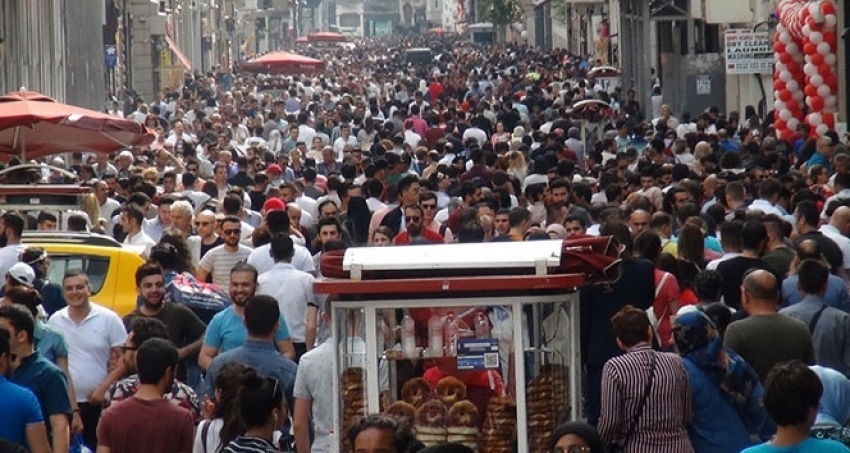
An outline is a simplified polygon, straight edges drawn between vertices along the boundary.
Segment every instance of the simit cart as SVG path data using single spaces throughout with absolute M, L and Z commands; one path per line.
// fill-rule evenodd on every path
M 586 282 L 584 273 L 563 273 L 562 256 L 568 249 L 566 242 L 556 240 L 513 243 L 461 244 L 355 248 L 322 258 L 322 274 L 337 277 L 320 279 L 315 286 L 316 293 L 330 294 L 332 315 L 331 332 L 338 351 L 335 360 L 335 451 L 352 451 L 343 433 L 361 415 L 380 412 L 410 418 L 422 443 L 430 445 L 448 441 L 464 443 L 482 453 L 545 453 L 552 430 L 560 423 L 580 417 L 579 313 L 578 288 Z

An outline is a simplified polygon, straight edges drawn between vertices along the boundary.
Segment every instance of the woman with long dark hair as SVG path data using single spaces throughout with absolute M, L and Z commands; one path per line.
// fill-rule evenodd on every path
M 224 449 L 223 453 L 278 453 L 279 449 L 273 444 L 274 432 L 285 422 L 287 415 L 287 409 L 280 384 L 277 380 L 259 375 L 253 368 L 248 368 L 243 374 L 241 381 L 241 387 L 238 394 L 238 413 L 245 426 L 244 434 L 230 441 Z
M 208 419 L 202 421 L 197 428 L 194 442 L 193 453 L 217 453 L 221 451 L 222 447 L 238 437 L 244 430 L 244 426 L 239 415 L 238 406 L 238 395 L 241 385 L 241 378 L 247 367 L 240 362 L 228 362 L 216 374 L 215 385 L 214 402 L 210 404 L 211 410 L 206 407 L 203 409 L 210 412 L 203 415 Z

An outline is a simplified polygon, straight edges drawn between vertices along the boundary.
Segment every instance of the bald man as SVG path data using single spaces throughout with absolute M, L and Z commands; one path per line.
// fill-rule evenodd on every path
M 806 162 L 803 170 L 807 170 L 811 168 L 815 165 L 822 165 L 826 168 L 828 172 L 832 173 L 832 167 L 830 162 L 833 154 L 834 146 L 831 138 L 827 137 L 821 137 L 817 140 L 816 151 Z
M 703 199 L 708 201 L 704 203 L 701 212 L 706 213 L 711 206 L 717 203 L 715 192 L 720 185 L 720 181 L 718 177 L 714 174 L 709 174 L 705 179 L 702 184 L 703 192 Z
M 746 274 L 741 285 L 741 306 L 749 317 L 729 324 L 725 336 L 724 346 L 741 355 L 754 369 L 763 384 L 769 371 L 775 364 L 796 359 L 810 365 L 814 364 L 815 360 L 812 336 L 807 326 L 802 322 L 777 312 L 777 304 L 779 297 L 776 278 L 773 273 L 762 269 L 755 269 Z
M 850 239 L 846 235 L 850 230 L 850 207 L 844 206 L 838 206 L 832 213 L 827 224 L 822 225 L 819 230 L 822 234 L 832 240 L 838 246 L 842 253 L 842 266 L 845 272 L 850 268 Z M 827 212 L 834 206 L 826 206 L 825 209 Z M 841 203 L 839 201 L 832 203 Z
M 187 238 L 187 244 L 190 250 L 193 265 L 197 266 L 201 258 L 211 249 L 225 242 L 216 232 L 216 222 L 215 215 L 212 211 L 204 210 L 196 215 L 194 222 L 196 234 Z

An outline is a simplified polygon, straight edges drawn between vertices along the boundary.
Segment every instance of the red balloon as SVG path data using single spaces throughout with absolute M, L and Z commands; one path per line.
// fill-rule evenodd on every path
M 826 74 L 823 74 L 824 84 L 830 87 L 832 92 L 835 93 L 837 92 L 837 80 L 836 75 L 832 72 L 830 72 Z
M 777 92 L 777 96 L 781 101 L 786 102 L 790 101 L 792 98 L 792 94 L 787 90 L 782 90 Z
M 812 29 L 816 29 L 817 25 L 817 24 L 814 18 L 810 16 L 806 18 L 805 23 Z
M 785 44 L 778 40 L 778 37 L 774 44 L 774 48 L 775 52 L 782 54 L 787 54 Z M 779 36 L 778 32 L 776 35 L 777 37 Z M 790 59 L 790 54 L 789 57 Z
M 824 77 L 828 76 L 828 75 L 832 74 L 832 70 L 830 66 L 829 65 L 824 63 L 818 66 L 818 74 L 819 74 Z
M 805 55 L 811 55 L 817 53 L 817 46 L 810 42 L 808 43 L 807 43 L 803 46 L 803 50 Z
M 821 10 L 824 15 L 835 14 L 836 14 L 836 8 L 834 4 L 830 2 L 823 2 L 821 8 Z
M 832 113 L 823 113 L 822 116 L 822 123 L 827 125 L 830 129 L 834 128 L 835 122 L 835 115 Z
M 818 88 L 813 85 L 809 84 L 807 84 L 804 89 L 804 94 L 805 92 L 806 96 L 811 97 L 817 96 L 817 89 Z
M 824 33 L 823 31 L 823 36 L 824 42 L 826 42 L 834 49 L 836 46 L 837 40 L 837 36 L 835 32 L 829 31 L 825 31 Z
M 778 79 L 774 81 L 774 91 L 778 93 L 778 92 L 785 91 L 786 89 L 786 83 Z
M 810 55 L 809 59 L 810 59 L 811 63 L 817 66 L 822 66 L 820 65 L 824 64 L 824 59 L 823 55 L 822 55 L 818 53 Z
M 776 119 L 774 123 L 775 128 L 778 130 L 786 130 L 787 128 L 786 122 L 780 119 Z
M 813 112 L 820 112 L 823 110 L 824 106 L 824 99 L 819 96 L 815 96 L 810 98 L 810 105 Z

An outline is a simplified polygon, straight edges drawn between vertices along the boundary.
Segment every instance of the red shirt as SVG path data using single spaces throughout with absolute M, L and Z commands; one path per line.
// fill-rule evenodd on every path
M 444 238 L 438 233 L 431 230 L 427 228 L 423 227 L 422 232 L 420 237 L 423 238 L 428 242 L 434 244 L 441 244 L 445 242 Z M 408 231 L 403 231 L 396 236 L 392 242 L 396 245 L 403 245 L 410 244 L 411 240 Z

